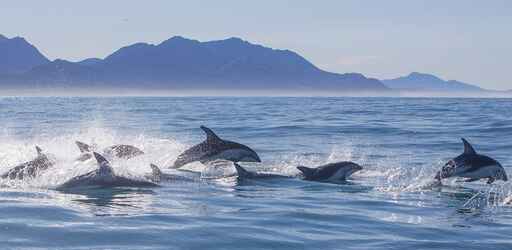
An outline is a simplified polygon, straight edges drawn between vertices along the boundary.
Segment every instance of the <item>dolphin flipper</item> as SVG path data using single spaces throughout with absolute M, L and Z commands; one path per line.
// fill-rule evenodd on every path
M 205 132 L 207 137 L 206 141 L 209 143 L 213 143 L 220 142 L 223 140 L 215 134 L 212 130 L 202 125 L 199 127 Z
M 464 145 L 464 154 L 471 155 L 475 155 L 476 153 L 476 152 L 472 146 L 466 139 L 462 138 L 461 139 Z

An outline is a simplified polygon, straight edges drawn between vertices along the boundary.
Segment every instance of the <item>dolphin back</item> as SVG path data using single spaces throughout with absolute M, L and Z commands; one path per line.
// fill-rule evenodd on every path
M 313 168 L 311 168 L 303 166 L 298 166 L 297 168 L 303 175 L 305 179 L 307 179 L 312 178 L 315 172 L 315 169 Z
M 238 176 L 238 177 L 242 178 L 245 177 L 249 177 L 253 175 L 252 173 L 248 171 L 244 168 L 238 164 L 237 163 L 233 163 L 237 172 Z

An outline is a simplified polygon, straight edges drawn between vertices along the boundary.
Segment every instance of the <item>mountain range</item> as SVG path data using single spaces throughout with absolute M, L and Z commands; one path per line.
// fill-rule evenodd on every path
M 313 94 L 321 92 L 329 94 L 360 93 L 366 92 L 391 94 L 403 91 L 417 91 L 450 93 L 463 92 L 475 93 L 488 91 L 477 86 L 453 80 L 447 81 L 433 75 L 415 72 L 395 79 L 381 80 L 366 77 L 358 73 L 347 73 L 341 74 L 324 71 L 293 51 L 274 49 L 251 43 L 238 38 L 231 38 L 223 40 L 202 42 L 178 36 L 173 37 L 156 45 L 145 43 L 136 43 L 119 49 L 103 59 L 91 58 L 76 62 L 72 62 L 60 59 L 50 61 L 34 46 L 21 37 L 10 38 L 0 35 L 0 89 L 32 90 L 37 89 L 86 89 L 99 88 L 115 90 L 209 90 L 213 91 L 236 90 L 252 90 L 281 91 L 291 93 Z
M 27 42 L 24 38 L 18 37 L 13 38 L 9 39 L 2 35 L 0 35 L 0 74 L 10 74 L 21 73 L 29 70 L 36 66 L 51 62 L 43 55 L 32 45 Z
M 225 89 L 248 90 L 284 90 L 308 92 L 323 91 L 335 91 L 339 92 L 354 91 L 385 91 L 389 90 L 379 80 L 369 78 L 357 73 L 340 74 L 323 71 L 296 53 L 288 50 L 277 50 L 253 44 L 238 38 L 231 38 L 219 41 L 201 42 L 177 36 L 156 45 L 144 43 L 137 43 L 120 49 L 103 59 L 93 58 L 77 62 L 72 62 L 58 59 L 50 62 L 43 56 L 37 61 L 33 59 L 41 56 L 40 52 L 23 39 L 24 51 L 15 50 L 6 46 L 0 49 L 10 52 L 10 58 L 16 58 L 16 64 L 8 65 L 9 59 L 0 68 L 0 72 L 5 72 L 0 78 L 0 84 L 5 88 L 83 88 L 99 86 L 114 89 L 165 89 L 172 90 L 201 89 L 220 90 Z M 18 38 L 9 39 L 3 38 L 9 42 Z M 18 64 L 23 60 L 26 64 Z
M 447 81 L 440 78 L 431 74 L 420 73 L 416 72 L 409 73 L 409 75 L 393 79 L 386 80 L 382 80 L 383 83 L 390 88 L 394 89 L 405 90 L 421 91 L 444 92 L 477 92 L 486 91 L 478 86 L 454 80 L 449 80 Z

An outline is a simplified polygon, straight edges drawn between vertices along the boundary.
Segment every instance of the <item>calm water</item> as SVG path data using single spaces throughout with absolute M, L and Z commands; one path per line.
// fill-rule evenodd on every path
M 34 157 L 36 144 L 58 159 L 57 165 L 38 179 L 24 182 L 2 182 L 0 194 L 0 248 L 117 249 L 455 249 L 512 249 L 512 208 L 501 205 L 503 197 L 512 193 L 512 184 L 500 182 L 489 186 L 481 182 L 466 185 L 449 180 L 443 188 L 427 188 L 431 178 L 447 159 L 462 152 L 460 137 L 466 137 L 478 151 L 498 159 L 512 176 L 512 99 L 412 99 L 382 98 L 0 98 L 0 172 L 6 172 L 9 167 Z M 223 138 L 242 142 L 257 150 L 264 164 L 245 164 L 249 169 L 271 171 L 292 176 L 297 174 L 296 165 L 315 165 L 340 160 L 352 160 L 366 167 L 345 185 L 306 182 L 296 179 L 264 180 L 239 183 L 229 178 L 163 184 L 161 188 L 93 190 L 76 193 L 64 193 L 53 190 L 55 186 L 74 176 L 94 169 L 94 165 L 78 164 L 72 160 L 80 154 L 73 141 L 80 140 L 103 147 L 118 143 L 129 143 L 142 148 L 147 154 L 134 160 L 114 162 L 114 169 L 122 175 L 143 175 L 150 172 L 149 163 L 155 163 L 163 168 L 171 164 L 182 150 L 203 140 L 205 136 L 198 127 L 203 124 L 209 126 Z M 198 163 L 186 166 L 193 170 L 206 172 L 211 170 Z

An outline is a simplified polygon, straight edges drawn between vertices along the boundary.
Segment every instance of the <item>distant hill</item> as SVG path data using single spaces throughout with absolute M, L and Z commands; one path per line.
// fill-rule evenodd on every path
M 100 85 L 104 87 L 122 89 L 126 88 L 149 89 L 207 89 L 216 90 L 225 89 L 248 90 L 279 90 L 308 92 L 317 91 L 385 91 L 389 90 L 378 79 L 371 79 L 357 73 L 341 74 L 327 72 L 318 68 L 301 56 L 289 50 L 277 50 L 250 43 L 238 38 L 231 38 L 217 41 L 201 42 L 177 36 L 169 39 L 157 45 L 138 43 L 119 49 L 104 59 L 91 58 L 77 63 L 60 60 L 38 64 L 23 73 L 7 77 L 10 83 L 17 82 L 24 86 L 64 86 L 68 88 L 80 88 L 96 85 Z
M 400 77 L 395 79 L 385 80 L 381 80 L 386 86 L 393 89 L 406 90 L 416 91 L 439 92 L 473 92 L 486 91 L 486 90 L 474 85 L 453 80 L 446 81 L 434 75 L 414 72 L 406 76 Z
M 17 37 L 10 39 L 0 34 L 0 74 L 11 74 L 24 72 L 33 68 L 33 67 L 48 63 L 49 63 L 49 60 L 37 50 L 34 46 L 30 44 L 23 38 Z
M 89 58 L 78 62 L 76 63 L 84 66 L 92 66 L 101 62 L 102 62 L 102 59 L 96 58 Z

